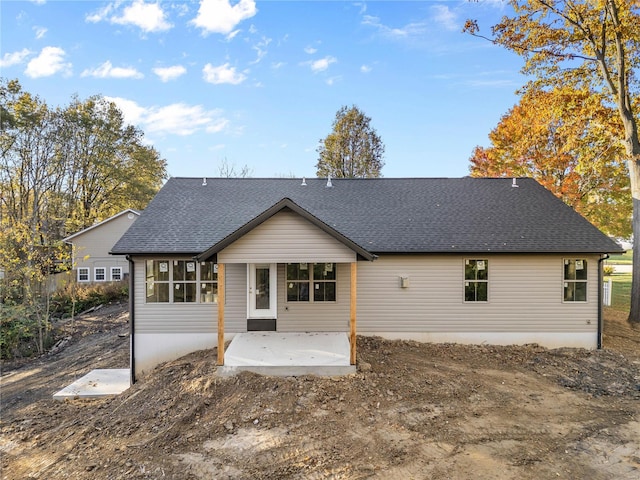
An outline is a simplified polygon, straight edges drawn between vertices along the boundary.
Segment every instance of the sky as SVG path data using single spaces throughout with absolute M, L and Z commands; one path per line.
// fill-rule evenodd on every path
M 339 108 L 355 105 L 368 116 L 385 146 L 383 177 L 461 177 L 469 174 L 469 159 L 476 145 L 489 146 L 488 134 L 518 100 L 516 92 L 527 80 L 520 72 L 524 60 L 514 54 L 461 31 L 467 18 L 478 20 L 482 33 L 490 34 L 490 27 L 510 11 L 502 0 L 344 1 L 207 0 L 193 1 L 121 1 L 3 0 L 0 4 L 0 77 L 19 80 L 23 90 L 38 96 L 51 107 L 66 107 L 76 94 L 81 100 L 97 94 L 116 102 L 126 121 L 144 131 L 144 141 L 158 150 L 170 176 L 218 177 L 223 163 L 238 170 L 247 165 L 253 177 L 315 177 L 319 142 L 329 134 Z

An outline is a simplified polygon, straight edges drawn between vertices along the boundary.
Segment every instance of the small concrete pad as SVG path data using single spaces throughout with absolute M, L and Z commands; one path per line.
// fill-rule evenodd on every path
M 224 376 L 233 375 L 241 371 L 251 371 L 260 374 L 286 376 L 308 375 L 331 376 L 355 373 L 356 369 L 355 365 L 350 365 L 350 344 L 346 333 L 322 332 L 297 333 L 261 332 L 237 333 L 227 348 L 224 356 L 225 365 L 218 368 L 218 374 Z
M 54 400 L 60 400 L 80 398 L 99 398 L 107 396 L 115 396 L 127 390 L 130 386 L 130 369 L 98 369 L 94 370 L 53 395 Z

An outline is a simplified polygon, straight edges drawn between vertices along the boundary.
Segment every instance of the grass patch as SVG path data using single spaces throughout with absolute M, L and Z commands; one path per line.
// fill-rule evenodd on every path
M 609 277 L 612 281 L 612 299 L 611 308 L 623 312 L 629 312 L 630 308 L 632 273 L 626 273 L 624 274 L 616 274 L 605 278 L 605 282 Z
M 630 250 L 622 254 L 611 255 L 610 258 L 605 261 L 605 265 L 631 265 L 632 263 L 633 251 Z

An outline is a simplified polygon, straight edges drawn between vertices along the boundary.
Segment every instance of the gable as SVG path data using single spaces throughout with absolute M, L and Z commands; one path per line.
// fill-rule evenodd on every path
M 279 263 L 312 262 L 352 262 L 356 260 L 356 253 L 345 245 L 334 238 L 296 213 L 289 211 L 280 211 L 253 229 L 219 252 L 217 258 L 220 263 Z

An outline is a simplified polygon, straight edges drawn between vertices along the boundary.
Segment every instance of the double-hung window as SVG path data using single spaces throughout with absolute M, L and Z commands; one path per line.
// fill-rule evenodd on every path
M 465 259 L 464 282 L 465 302 L 488 302 L 488 260 L 484 259 Z
M 89 282 L 90 280 L 90 271 L 89 267 L 79 267 L 77 270 L 77 276 L 78 282 Z
M 122 280 L 122 267 L 111 267 L 111 280 L 114 281 L 118 281 Z
M 587 302 L 587 260 L 583 259 L 564 259 L 564 283 L 563 287 L 564 295 L 563 297 L 565 302 Z
M 217 303 L 217 266 L 212 262 L 197 262 L 193 260 L 146 260 L 146 303 Z
M 336 272 L 337 268 L 335 263 L 291 263 L 286 265 L 287 281 L 287 302 L 336 302 L 337 281 Z
M 101 282 L 106 281 L 106 267 L 96 267 L 94 271 L 95 281 L 97 282 Z

